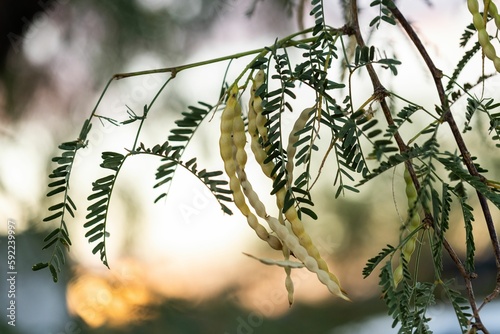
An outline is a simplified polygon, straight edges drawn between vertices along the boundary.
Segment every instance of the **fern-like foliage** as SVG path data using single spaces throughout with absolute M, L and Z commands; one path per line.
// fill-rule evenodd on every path
M 286 165 L 287 159 L 285 145 L 282 136 L 282 114 L 287 110 L 292 112 L 293 108 L 287 98 L 295 99 L 296 97 L 292 90 L 295 86 L 292 77 L 292 72 L 290 68 L 290 61 L 286 52 L 282 53 L 278 53 L 276 46 L 268 49 L 275 63 L 275 69 L 276 73 L 271 78 L 278 81 L 279 87 L 272 91 L 268 90 L 269 84 L 263 84 L 257 93 L 261 95 L 263 108 L 262 115 L 266 116 L 267 120 L 266 126 L 268 130 L 268 141 L 262 144 L 267 153 L 267 157 L 263 163 L 273 162 L 275 166 L 274 170 L 272 171 L 273 183 L 271 194 L 275 194 L 288 183 L 288 177 L 286 169 Z M 284 205 L 287 209 L 295 203 L 287 201 Z
M 453 163 L 454 159 L 454 154 L 449 153 L 444 157 L 439 157 L 437 160 L 448 170 L 453 173 L 456 177 L 472 186 L 476 190 L 482 194 L 489 200 L 498 208 L 500 208 L 500 194 L 494 191 L 478 177 L 471 175 L 459 165 Z
M 462 213 L 464 218 L 464 222 L 466 233 L 466 258 L 465 265 L 466 269 L 469 273 L 473 273 L 475 269 L 474 260 L 475 250 L 475 246 L 473 230 L 473 226 L 472 224 L 474 220 L 473 209 L 471 206 L 466 203 L 466 198 L 461 197 L 459 201 L 462 209 Z
M 470 125 L 471 120 L 476 111 L 480 108 L 481 104 L 480 101 L 476 100 L 477 99 L 468 98 L 467 101 L 466 112 L 465 117 L 466 115 L 466 121 L 464 125 L 464 129 L 463 131 L 464 133 L 470 130 L 472 130 L 472 128 Z
M 435 189 L 431 189 L 432 205 L 432 211 L 434 219 L 434 232 L 432 240 L 432 251 L 436 276 L 440 277 L 442 269 L 442 256 L 443 243 L 445 234 L 449 227 L 449 214 L 450 214 L 452 198 L 450 189 L 448 184 L 444 183 L 442 185 L 442 191 L 441 198 Z
M 300 48 L 306 50 L 302 55 L 305 60 L 301 63 L 296 65 L 294 69 L 294 76 L 300 81 L 306 84 L 322 95 L 325 95 L 328 90 L 344 88 L 345 84 L 335 82 L 329 79 L 327 70 L 330 66 L 331 61 L 331 57 L 337 58 L 336 47 L 333 41 L 333 37 L 329 35 L 330 39 L 314 42 L 310 44 L 301 44 L 297 46 Z
M 89 212 L 86 217 L 87 221 L 84 226 L 87 230 L 85 235 L 89 243 L 97 243 L 92 251 L 93 255 L 99 252 L 101 262 L 109 268 L 106 250 L 106 238 L 110 237 L 106 228 L 108 220 L 109 204 L 111 199 L 111 195 L 116 181 L 117 176 L 127 156 L 114 152 L 102 152 L 102 162 L 100 166 L 105 169 L 109 169 L 115 172 L 93 182 L 92 187 L 93 192 L 87 199 L 90 201 L 94 201 L 87 209 Z
M 396 153 L 390 156 L 385 160 L 380 162 L 379 167 L 372 169 L 370 173 L 365 176 L 356 186 L 360 186 L 366 183 L 370 180 L 391 169 L 403 163 L 408 160 L 419 157 L 425 154 L 427 147 L 414 144 L 413 146 L 409 148 L 406 152 L 402 153 Z
M 378 29 L 382 21 L 389 23 L 391 25 L 395 25 L 396 23 L 394 18 L 389 8 L 391 8 L 395 6 L 392 0 L 375 0 L 370 3 L 370 7 L 374 7 L 378 6 L 379 10 L 379 14 L 373 18 L 371 22 L 369 24 L 370 27 L 374 26 Z
M 379 285 L 380 285 L 383 293 L 383 298 L 387 305 L 388 311 L 394 320 L 392 326 L 394 329 L 399 323 L 399 328 L 398 333 L 405 334 L 410 334 L 417 333 L 428 334 L 432 333 L 428 325 L 430 318 L 426 316 L 427 309 L 436 303 L 434 293 L 436 286 L 434 283 L 422 282 L 416 282 L 411 285 L 411 277 L 406 260 L 402 256 L 403 266 L 403 280 L 400 288 L 395 289 L 393 281 L 391 261 L 387 261 L 381 269 Z M 380 255 L 385 256 L 382 252 Z
M 290 179 L 294 175 L 288 175 L 288 180 L 289 186 L 285 198 L 286 205 L 291 205 L 295 204 L 298 208 L 298 214 L 304 213 L 314 219 L 318 218 L 315 212 L 306 206 L 314 206 L 310 192 L 313 185 L 309 182 L 311 178 L 311 157 L 314 151 L 318 151 L 318 147 L 315 144 L 315 140 L 319 137 L 318 130 L 319 123 L 317 120 L 315 110 L 312 110 L 309 115 L 309 118 L 304 128 L 294 133 L 293 135 L 299 138 L 293 145 L 298 151 L 294 157 L 286 157 L 289 159 L 296 159 L 295 163 L 295 167 L 304 167 L 303 171 L 295 180 L 293 186 Z M 284 207 L 285 212 L 289 207 Z
M 455 67 L 455 68 L 449 81 L 447 84 L 446 89 L 447 91 L 451 90 L 459 75 L 460 75 L 467 64 L 478 51 L 479 53 L 480 47 L 480 46 L 479 42 L 476 42 L 473 46 L 472 48 L 465 52 L 461 59 L 460 60 Z M 471 36 L 467 35 L 468 36 L 467 41 L 469 37 Z M 464 45 L 461 46 L 465 46 L 465 43 Z
M 396 251 L 396 248 L 388 244 L 382 251 L 380 251 L 378 255 L 368 260 L 364 268 L 362 273 L 364 278 L 368 277 L 373 271 L 382 261 L 384 259 L 388 256 L 392 254 Z
M 426 282 L 416 282 L 413 292 L 414 306 L 412 312 L 412 324 L 411 328 L 408 328 L 406 332 L 407 333 L 431 334 L 433 332 L 429 329 L 428 322 L 432 319 L 428 317 L 427 318 L 426 314 L 428 307 L 435 304 L 435 299 L 434 292 L 436 285 L 432 283 Z
M 498 141 L 498 138 L 500 134 L 500 113 L 491 113 L 495 110 L 500 106 L 500 103 L 496 103 L 492 98 L 487 98 L 480 100 L 473 98 L 467 98 L 466 115 L 465 113 L 466 119 L 463 132 L 465 132 L 472 130 L 471 122 L 472 118 L 477 111 L 487 114 L 490 123 L 489 132 L 494 132 L 493 139 Z M 497 143 L 496 146 L 500 148 L 500 144 Z
M 381 288 L 383 298 L 387 305 L 389 315 L 391 315 L 394 320 L 392 325 L 393 329 L 399 322 L 402 328 L 408 327 L 411 317 L 410 306 L 410 302 L 412 291 L 412 287 L 408 284 L 402 284 L 402 288 L 396 290 L 394 286 L 394 280 L 392 272 L 392 266 L 390 261 L 387 261 L 383 267 L 381 268 L 379 284 Z M 404 281 L 408 281 L 412 279 L 408 270 L 408 265 L 403 256 L 402 258 L 403 264 L 403 273 Z
M 411 116 L 416 112 L 422 108 L 416 105 L 411 105 L 404 106 L 393 119 L 394 124 L 387 127 L 384 136 L 390 139 L 393 138 L 394 134 L 406 123 L 412 123 Z
M 464 29 L 464 31 L 461 36 L 460 40 L 460 44 L 458 44 L 462 47 L 466 47 L 465 46 L 469 41 L 476 31 L 476 30 L 475 26 L 471 23 Z
M 141 143 L 131 154 L 144 154 L 153 155 L 161 158 L 165 163 L 158 168 L 156 174 L 156 179 L 160 181 L 154 187 L 158 187 L 166 183 L 171 182 L 175 168 L 173 167 L 181 166 L 202 182 L 210 191 L 220 206 L 222 211 L 227 214 L 232 215 L 232 211 L 223 202 L 232 202 L 230 196 L 231 192 L 227 187 L 228 181 L 217 178 L 224 173 L 221 171 L 208 171 L 205 169 L 199 170 L 196 157 L 185 162 L 181 160 L 181 153 L 182 147 L 177 145 L 173 146 L 167 141 L 161 145 L 156 145 L 152 148 L 147 148 Z M 165 193 L 155 201 L 167 195 Z
M 167 154 L 162 161 L 167 161 L 157 168 L 156 178 L 159 182 L 154 185 L 154 189 L 163 186 L 167 186 L 166 191 L 162 193 L 155 199 L 155 203 L 167 196 L 168 192 L 178 164 L 174 161 L 178 161 L 200 125 L 213 108 L 213 106 L 203 102 L 198 102 L 200 106 L 189 106 L 187 111 L 182 113 L 183 117 L 175 122 L 177 127 L 171 129 L 168 137 L 168 141 L 162 145 L 157 145 L 150 150 L 154 154 Z M 169 141 L 178 143 L 178 145 L 170 146 Z
M 313 35 L 316 35 L 323 30 L 326 26 L 323 9 L 324 9 L 323 4 L 323 0 L 313 0 L 311 1 L 312 9 L 310 15 L 314 17 L 315 19 L 315 24 L 313 32 Z
M 359 190 L 344 183 L 344 177 L 348 178 L 351 182 L 354 182 L 354 178 L 350 174 L 350 172 L 356 171 L 359 163 L 365 166 L 364 159 L 359 140 L 361 132 L 359 130 L 356 125 L 356 119 L 359 115 L 355 113 L 350 116 L 352 117 L 340 118 L 336 121 L 344 123 L 338 135 L 338 139 L 340 143 L 335 144 L 334 152 L 338 163 L 338 167 L 335 179 L 334 184 L 339 183 L 339 186 L 336 193 L 337 198 L 344 190 L 349 190 L 355 192 L 359 192 Z
M 459 324 L 462 333 L 468 332 L 468 328 L 470 325 L 469 319 L 472 315 L 467 311 L 471 309 L 468 305 L 468 300 L 462 296 L 460 292 L 455 290 L 451 288 L 455 280 L 451 279 L 443 283 L 442 286 L 446 295 L 451 302 Z
M 44 239 L 44 245 L 42 250 L 52 248 L 52 252 L 49 261 L 35 264 L 32 268 L 35 271 L 48 267 L 54 282 L 58 281 L 59 274 L 61 271 L 61 267 L 66 261 L 63 248 L 69 251 L 71 244 L 70 236 L 67 225 L 67 214 L 74 219 L 74 212 L 78 209 L 69 194 L 70 186 L 70 177 L 77 151 L 85 147 L 87 143 L 86 139 L 91 127 L 91 122 L 87 119 L 84 123 L 79 136 L 77 140 L 61 143 L 58 148 L 62 151 L 61 155 L 53 158 L 52 161 L 58 165 L 48 177 L 53 180 L 47 186 L 52 189 L 45 195 L 48 197 L 62 196 L 58 203 L 49 207 L 50 215 L 43 219 L 44 222 L 59 221 L 59 226 L 53 229 Z

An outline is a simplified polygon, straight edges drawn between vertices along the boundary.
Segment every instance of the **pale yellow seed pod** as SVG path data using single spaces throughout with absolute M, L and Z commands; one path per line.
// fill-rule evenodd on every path
M 396 268 L 393 273 L 394 286 L 397 286 L 401 281 L 403 277 L 403 267 L 401 262 Z
M 294 299 L 294 285 L 293 281 L 290 276 L 290 268 L 285 268 L 287 275 L 285 279 L 285 286 L 288 293 L 287 298 L 288 296 L 288 300 L 290 307 L 293 303 Z
M 233 123 L 233 139 L 234 145 L 236 149 L 236 161 L 239 167 L 242 169 L 246 166 L 247 156 L 245 150 L 246 141 L 246 137 L 244 128 L 244 124 L 241 113 L 241 109 L 238 105 L 235 109 Z
M 288 177 L 287 187 L 291 187 L 291 185 L 293 180 L 294 160 L 295 155 L 297 147 L 293 146 L 299 140 L 299 136 L 296 135 L 297 132 L 304 128 L 308 120 L 311 113 L 316 108 L 312 108 L 305 108 L 301 113 L 295 122 L 293 127 L 289 135 L 288 140 L 288 144 L 286 149 L 288 161 L 287 161 L 285 169 L 286 169 Z
M 267 128 L 264 126 L 267 121 L 266 117 L 262 115 L 263 110 L 262 105 L 262 99 L 258 96 L 255 95 L 255 93 L 262 85 L 265 81 L 265 73 L 263 70 L 259 70 L 254 77 L 254 81 L 252 86 L 250 102 L 250 108 L 255 112 L 256 116 L 256 127 L 258 131 L 264 142 L 267 142 Z
M 408 219 L 407 231 L 403 232 L 402 239 L 410 233 L 419 227 L 421 223 L 421 218 L 417 211 L 417 202 L 418 194 L 408 169 L 405 166 L 404 177 L 406 186 L 405 191 L 407 196 L 408 204 L 408 211 L 411 215 Z M 409 262 L 414 251 L 416 247 L 417 238 L 417 234 L 414 234 L 402 247 L 401 251 L 402 255 L 407 262 Z M 395 287 L 402 280 L 403 276 L 402 270 L 403 272 L 402 262 L 400 262 L 399 266 L 394 270 L 393 275 Z
M 234 202 L 236 206 L 247 219 L 249 226 L 255 231 L 259 238 L 267 242 L 274 249 L 279 250 L 283 248 L 280 240 L 274 236 L 269 235 L 268 231 L 259 223 L 257 218 L 246 204 L 245 196 L 242 191 L 240 181 L 236 175 L 239 171 L 244 176 L 244 167 L 246 163 L 246 154 L 244 150 L 246 139 L 243 121 L 241 117 L 241 108 L 238 102 L 238 88 L 236 84 L 230 89 L 228 100 L 221 116 L 221 123 L 220 127 L 221 133 L 219 141 L 220 154 L 223 160 L 226 173 L 229 178 L 229 187 L 232 192 Z
M 473 14 L 473 24 L 475 28 L 479 31 L 480 30 L 485 29 L 485 23 L 482 16 L 479 12 L 477 12 Z
M 256 74 L 254 78 L 255 85 L 256 91 L 265 81 L 265 74 L 264 70 L 260 69 Z
M 232 157 L 232 148 L 233 142 L 230 134 L 231 131 L 232 130 L 226 132 L 230 135 L 225 135 L 220 137 L 219 144 L 221 149 L 220 151 L 221 155 L 225 155 L 224 156 L 223 158 L 228 157 Z M 232 129 L 232 123 L 231 125 L 231 129 Z
M 496 69 L 496 71 L 500 73 L 500 58 L 496 57 L 498 58 L 496 58 L 493 60 L 495 69 Z
M 495 48 L 492 43 L 491 45 L 490 39 L 487 32 L 486 33 L 486 29 L 482 29 L 484 30 L 478 30 L 479 43 L 483 49 L 484 55 L 490 60 L 494 60 L 497 56 L 497 54 L 495 50 Z
M 220 154 L 224 162 L 225 166 L 233 164 L 233 143 L 230 133 L 227 137 L 226 135 L 220 137 L 219 144 L 220 150 Z M 227 173 L 229 177 L 230 176 L 235 173 Z
M 299 219 L 298 217 L 297 210 L 293 209 L 295 208 L 290 208 L 286 211 L 285 215 L 286 214 L 287 219 L 291 221 L 295 221 Z M 301 232 L 302 234 L 303 227 L 301 226 L 299 227 L 297 227 L 297 229 L 301 228 L 302 229 Z
M 467 5 L 469 10 L 471 14 L 474 14 L 479 12 L 479 5 L 477 0 L 467 0 Z
M 232 118 L 230 119 L 226 119 L 221 121 L 221 125 L 220 127 L 221 133 L 230 134 L 232 131 L 233 125 Z M 233 110 L 229 111 L 224 116 L 225 118 L 232 117 L 233 117 Z
M 246 136 L 244 132 L 244 124 L 240 114 L 235 113 L 235 117 L 233 121 L 233 139 L 235 144 L 238 149 L 245 146 L 246 142 Z
M 253 215 L 249 215 L 247 221 L 250 227 L 255 231 L 259 238 L 266 240 L 269 236 L 269 234 L 267 230 L 259 223 L 257 218 L 256 216 L 252 214 Z
M 499 61 L 494 47 L 490 41 L 489 36 L 486 30 L 486 23 L 484 19 L 483 20 L 483 15 L 479 13 L 479 4 L 477 0 L 467 0 L 467 5 L 469 10 L 473 17 L 473 24 L 476 29 L 478 33 L 478 39 L 483 51 L 484 56 L 493 61 L 496 71 L 500 73 L 500 59 Z M 488 7 L 488 12 L 493 18 L 495 22 L 497 29 L 500 29 L 500 16 L 498 13 L 498 9 L 493 1 L 490 1 Z
M 405 168 L 404 174 L 404 178 L 406 186 L 405 190 L 408 202 L 408 207 L 412 207 L 414 206 L 417 199 L 418 194 L 416 189 L 413 183 L 413 181 L 409 172 L 407 168 Z
M 235 109 L 237 105 L 237 96 L 238 90 L 236 84 L 231 91 L 226 105 L 222 113 L 221 118 L 220 130 L 221 132 L 219 143 L 220 154 L 222 158 L 229 178 L 231 178 L 234 174 L 234 170 L 227 171 L 227 167 L 231 168 L 230 165 L 234 164 L 233 159 L 233 142 L 232 138 L 233 124 Z
M 276 250 L 281 250 L 283 246 L 282 245 L 282 241 L 281 243 L 280 239 L 273 235 L 269 235 L 268 239 L 267 240 L 268 243 L 271 247 L 272 248 Z
M 299 243 L 297 237 L 292 233 L 275 218 L 269 216 L 267 220 L 271 228 L 300 261 L 304 264 L 309 271 L 316 273 L 316 274 L 321 282 L 326 285 L 330 292 L 348 301 L 349 299 L 338 284 L 338 280 L 332 280 L 329 273 L 319 268 L 318 264 L 314 258 L 308 254 L 307 250 Z
M 328 286 L 329 290 L 345 299 L 348 299 L 340 288 L 338 280 L 333 274 L 329 272 L 326 262 L 322 259 L 308 234 L 305 231 L 302 223 L 298 217 L 297 212 L 293 206 L 284 214 L 291 225 L 293 233 L 291 232 L 275 218 L 268 216 L 266 220 L 271 228 L 299 260 L 300 260 L 314 272 L 318 275 L 322 275 L 324 283 Z M 255 96 L 255 92 L 265 80 L 264 71 L 259 71 L 254 79 L 249 106 L 248 121 L 248 127 L 251 138 L 251 148 L 257 161 L 261 167 L 265 175 L 272 179 L 271 173 L 275 164 L 271 162 L 264 164 L 267 154 L 259 142 L 259 135 L 263 142 L 267 142 L 267 129 L 265 125 L 267 121 L 266 117 L 262 115 L 262 101 L 259 97 Z M 292 134 L 293 135 L 304 126 L 307 121 L 311 109 L 302 113 L 295 125 Z M 276 193 L 278 208 L 281 212 L 284 205 L 284 200 L 287 190 L 283 188 Z M 293 145 L 299 138 L 295 136 L 289 139 L 289 146 L 292 166 L 288 168 L 292 171 L 293 163 Z M 243 189 L 249 199 L 255 196 L 245 185 Z M 252 200 L 251 204 L 253 208 L 258 207 L 257 202 Z M 318 274 L 321 270 L 322 274 Z
M 236 153 L 236 159 L 238 166 L 245 166 L 247 161 L 247 155 L 245 151 L 243 150 L 238 150 Z
M 408 262 L 409 261 L 415 249 L 416 245 L 416 239 L 414 236 L 407 241 L 403 247 L 403 257 L 404 255 Z
M 415 202 L 417 199 L 418 194 L 411 180 L 410 182 L 406 188 L 406 194 L 408 201 L 408 206 L 410 206 L 410 207 L 414 206 Z
M 236 172 L 236 165 L 233 160 L 233 163 L 231 163 L 225 164 L 225 169 L 227 176 L 232 175 L 233 179 Z
M 500 29 L 500 16 L 498 12 L 498 10 L 494 2 L 492 1 L 491 0 L 488 7 L 488 11 L 489 13 L 493 18 L 495 22 L 497 29 Z
M 246 173 L 245 175 L 243 170 L 239 173 L 240 175 L 241 185 L 243 189 L 244 194 L 245 194 L 249 201 L 251 206 L 252 206 L 259 217 L 265 218 L 268 216 L 266 210 L 265 206 L 259 198 L 257 194 L 253 189 L 253 188 L 246 178 Z
M 316 261 L 310 256 L 306 256 L 305 261 L 304 259 L 304 264 L 306 267 L 308 269 L 313 272 L 317 272 L 319 269 L 319 268 Z
M 246 204 L 245 198 L 241 190 L 241 188 L 238 179 L 233 175 L 230 179 L 229 183 L 230 189 L 232 192 L 234 203 L 236 206 L 244 216 L 248 216 L 250 214 L 250 210 Z
M 413 230 L 419 226 L 420 226 L 421 222 L 421 218 L 420 215 L 416 212 L 415 211 L 413 215 L 410 219 L 410 221 L 408 225 L 411 230 Z

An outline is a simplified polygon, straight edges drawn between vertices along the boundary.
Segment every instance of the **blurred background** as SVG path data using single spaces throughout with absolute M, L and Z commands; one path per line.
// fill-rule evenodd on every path
M 46 261 L 50 253 L 41 251 L 44 236 L 55 226 L 42 222 L 52 202 L 45 195 L 58 143 L 75 139 L 110 77 L 116 73 L 153 69 L 195 62 L 262 47 L 298 30 L 300 16 L 306 27 L 311 26 L 309 1 L 300 13 L 298 1 L 184 0 L 48 0 L 32 1 L 0 1 L 0 214 L 0 247 L 2 275 L 0 301 L 2 312 L 0 333 L 366 333 L 389 333 L 390 323 L 377 285 L 378 271 L 363 280 L 361 272 L 366 262 L 388 243 L 397 244 L 401 212 L 406 212 L 401 169 L 380 177 L 363 187 L 361 195 L 349 194 L 334 201 L 333 169 L 326 169 L 314 194 L 319 221 L 306 221 L 313 239 L 354 302 L 349 303 L 334 297 L 308 271 L 295 269 L 292 276 L 296 286 L 295 304 L 288 308 L 282 268 L 265 266 L 241 253 L 276 258 L 248 227 L 242 215 L 225 216 L 203 185 L 179 169 L 167 199 L 152 204 L 161 191 L 153 188 L 157 159 L 139 157 L 128 160 L 112 200 L 108 229 L 111 234 L 108 244 L 109 271 L 91 252 L 83 227 L 92 181 L 104 175 L 98 166 L 102 150 L 122 151 L 132 145 L 135 128 L 93 124 L 89 146 L 77 158 L 70 191 L 78 207 L 76 217 L 68 222 L 73 244 L 59 282 L 54 285 L 48 271 L 31 272 L 32 264 Z M 163 92 L 150 115 L 140 139 L 148 148 L 165 141 L 174 122 L 188 106 L 201 101 L 216 105 L 228 62 L 182 72 Z M 450 75 L 463 52 L 457 47 L 463 29 L 471 21 L 464 1 L 450 0 L 437 2 L 417 1 L 401 3 L 401 10 L 414 25 L 440 69 Z M 385 82 L 389 89 L 432 110 L 438 100 L 421 62 L 396 26 L 381 33 L 371 31 L 369 43 L 386 49 L 403 62 L 398 76 Z M 97 112 L 121 121 L 127 119 L 127 107 L 140 113 L 169 75 L 159 74 L 114 81 Z M 475 227 L 478 280 L 476 286 L 479 298 L 494 287 L 494 261 L 483 220 L 478 214 Z M 204 123 L 186 152 L 210 170 L 222 169 L 217 147 L 217 119 Z M 8 303 L 6 278 L 7 227 L 9 220 L 16 223 L 17 309 L 16 327 L 8 326 L 4 314 Z M 459 330 L 442 296 L 437 296 L 437 303 L 430 316 L 441 320 L 434 333 L 455 333 Z M 484 156 L 484 138 L 470 133 L 467 138 L 493 179 L 498 179 L 498 155 Z M 344 23 L 340 2 L 327 2 L 327 19 L 331 26 L 339 27 Z M 357 76 L 355 98 L 360 103 L 371 95 L 370 84 L 364 76 Z M 449 240 L 462 255 L 465 248 L 463 227 L 450 230 Z M 370 1 L 361 2 L 361 19 L 365 26 L 377 12 L 369 7 Z M 251 58 L 234 61 L 227 75 L 230 83 Z M 494 303 L 484 308 L 484 322 L 493 324 L 500 305 Z M 457 277 L 456 290 L 466 289 L 451 264 L 444 264 L 449 278 Z M 488 84 L 486 94 L 500 91 L 496 77 Z M 257 186 L 268 192 L 266 180 L 257 180 Z M 463 124 L 465 108 L 455 116 Z M 470 65 L 478 71 L 481 65 L 479 58 Z M 431 266 L 421 276 L 432 279 Z M 449 133 L 440 134 L 445 146 Z M 309 101 L 297 101 L 297 110 Z M 409 128 L 406 140 L 413 135 Z M 462 218 L 456 214 L 457 226 Z M 498 222 L 498 211 L 492 210 Z

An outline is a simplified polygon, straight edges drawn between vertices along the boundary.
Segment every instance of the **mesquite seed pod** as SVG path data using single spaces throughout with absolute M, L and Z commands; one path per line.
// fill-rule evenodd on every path
M 496 52 L 493 45 L 492 45 L 490 41 L 489 36 L 485 28 L 478 30 L 478 34 L 479 42 L 482 48 L 485 55 L 488 59 L 493 60 L 496 58 Z
M 253 188 L 247 178 L 245 171 L 237 168 L 237 174 L 240 180 L 243 191 L 245 195 L 248 199 L 251 205 L 259 216 L 267 220 L 269 216 L 266 212 L 265 206 L 264 205 L 259 198 L 257 193 L 253 189 Z M 291 278 L 291 267 L 285 267 L 286 278 L 285 281 L 285 285 L 288 295 L 288 299 L 290 307 L 293 302 L 294 287 L 293 282 Z M 290 251 L 286 245 L 281 245 L 281 241 L 279 246 L 282 246 L 282 250 L 285 257 L 285 261 L 289 259 Z M 255 229 L 258 235 L 260 236 L 258 229 Z M 261 226 L 257 227 L 260 229 Z
M 482 16 L 479 12 L 479 5 L 477 0 L 467 0 L 467 5 L 469 10 L 472 15 L 473 19 L 473 24 L 476 29 L 478 33 L 478 39 L 483 51 L 483 53 L 486 57 L 492 61 L 497 72 L 500 72 L 500 61 L 496 54 L 495 48 L 490 41 L 489 35 L 486 30 L 486 23 Z M 500 28 L 500 16 L 497 8 L 493 1 L 489 1 L 488 10 L 489 14 L 493 17 L 496 25 L 499 30 Z
M 265 127 L 266 119 L 262 114 L 262 99 L 258 96 L 255 95 L 256 91 L 260 88 L 265 81 L 265 74 L 263 70 L 259 70 L 255 76 L 252 86 L 250 94 L 248 117 L 248 130 L 251 137 L 251 148 L 256 160 L 267 177 L 271 178 L 272 171 L 274 168 L 274 163 L 271 161 L 266 164 L 263 163 L 267 157 L 267 153 L 263 148 L 261 144 L 260 138 L 262 138 L 262 143 L 267 142 L 267 128 Z M 266 138 L 261 137 L 262 133 Z
M 242 141 L 241 133 L 242 129 L 238 121 L 241 117 L 241 109 L 238 102 L 238 88 L 236 84 L 230 90 L 228 99 L 225 107 L 222 113 L 221 118 L 219 146 L 220 154 L 223 160 L 226 173 L 229 178 L 229 187 L 232 192 L 233 199 L 236 206 L 247 219 L 249 226 L 255 231 L 259 238 L 267 242 L 274 249 L 280 250 L 282 247 L 280 240 L 269 234 L 265 228 L 259 223 L 257 218 L 246 204 L 245 196 L 242 191 L 240 181 L 235 174 L 240 168 L 240 166 L 244 167 L 246 160 L 246 153 L 239 152 L 236 142 L 240 148 L 243 143 L 243 151 L 244 149 L 244 140 Z M 243 138 L 245 136 L 243 127 Z
M 421 225 L 421 218 L 418 212 L 417 207 L 418 193 L 408 170 L 405 166 L 404 177 L 406 186 L 405 191 L 407 196 L 409 217 L 407 226 L 402 235 L 401 239 L 405 238 Z M 406 242 L 402 247 L 401 252 L 406 262 L 409 262 L 416 247 L 416 245 L 418 234 L 414 233 Z M 401 259 L 399 264 L 396 268 L 393 273 L 394 284 L 396 287 L 403 277 L 403 266 Z
M 493 18 L 495 22 L 497 29 L 500 29 L 500 16 L 498 12 L 498 10 L 494 2 L 492 1 L 489 2 L 488 11 L 489 13 Z
M 264 164 L 267 154 L 260 144 L 258 136 L 260 135 L 264 144 L 267 140 L 267 129 L 265 126 L 266 119 L 262 114 L 261 99 L 254 94 L 263 82 L 265 78 L 263 71 L 259 71 L 252 87 L 251 96 L 251 100 L 249 104 L 249 131 L 252 137 L 252 142 L 251 147 L 257 162 L 261 167 L 265 175 L 274 180 L 272 173 L 275 164 L 272 161 Z M 313 242 L 305 230 L 302 222 L 298 217 L 296 209 L 292 206 L 284 213 L 286 218 L 290 223 L 294 234 L 298 239 L 299 243 L 305 248 L 308 253 L 317 263 L 320 269 L 328 273 L 329 279 L 339 284 L 338 279 L 329 271 L 327 263 L 322 258 Z M 293 145 L 299 138 L 293 135 L 304 126 L 313 108 L 308 108 L 301 113 L 292 132 L 288 147 L 293 156 L 288 156 L 289 161 L 292 160 L 292 165 L 288 167 L 292 172 L 293 164 L 294 149 Z M 284 207 L 284 203 L 287 187 L 283 187 L 275 193 L 278 209 L 282 212 Z M 258 134 L 254 133 L 256 128 Z
M 297 147 L 294 144 L 298 142 L 299 136 L 295 134 L 304 128 L 311 114 L 316 108 L 312 107 L 313 108 L 307 108 L 302 111 L 298 118 L 295 122 L 293 127 L 289 135 L 287 149 L 286 148 L 287 156 L 288 160 L 286 164 L 286 169 L 288 177 L 287 183 L 287 187 L 291 187 L 293 179 L 294 159 Z
M 308 234 L 305 231 L 301 221 L 298 217 L 296 209 L 292 207 L 285 212 L 285 216 L 292 226 L 292 232 L 277 219 L 270 216 L 266 216 L 266 220 L 271 228 L 295 256 L 305 264 L 308 269 L 316 273 L 321 282 L 328 286 L 329 290 L 333 293 L 340 296 L 345 299 L 348 299 L 344 292 L 340 287 L 339 281 L 333 274 L 329 272 L 326 262 L 322 259 Z M 248 130 L 251 136 L 251 148 L 258 163 L 266 176 L 274 180 L 272 173 L 275 166 L 273 162 L 264 163 L 267 157 L 267 153 L 262 144 L 267 142 L 267 129 L 265 125 L 267 121 L 266 117 L 262 115 L 262 100 L 254 94 L 265 81 L 265 76 L 262 70 L 256 74 L 252 87 L 249 105 L 248 120 Z M 251 187 L 245 185 L 243 189 L 253 208 L 261 207 L 257 201 L 258 197 Z M 304 126 L 311 110 L 302 113 L 292 131 L 292 136 L 302 127 Z M 286 187 L 282 187 L 276 194 L 278 208 L 282 213 L 286 192 Z M 293 302 L 293 287 L 291 284 L 291 279 L 287 278 L 285 284 L 289 293 L 289 302 Z M 293 145 L 299 138 L 295 135 L 289 142 L 289 147 Z M 259 210 L 255 211 L 260 215 Z M 288 150 L 293 151 L 292 147 Z
M 479 12 L 479 8 L 478 1 L 476 0 L 468 0 L 467 3 L 468 8 L 470 12 L 474 14 Z
M 498 71 L 496 72 L 500 72 L 500 58 L 498 57 L 497 57 L 493 60 L 495 68 Z
M 485 23 L 482 16 L 479 12 L 477 12 L 473 14 L 473 24 L 476 28 L 477 30 L 484 29 L 485 29 Z
M 285 225 L 283 225 L 275 218 L 268 216 L 266 219 L 273 230 L 278 236 L 293 253 L 295 257 L 299 259 L 306 267 L 310 271 L 316 274 L 319 280 L 324 284 L 325 284 L 331 293 L 340 297 L 346 300 L 350 300 L 340 286 L 337 280 L 332 279 L 330 273 L 319 268 L 317 261 L 309 255 L 307 251 L 299 242 L 297 237 L 292 233 L 289 230 Z

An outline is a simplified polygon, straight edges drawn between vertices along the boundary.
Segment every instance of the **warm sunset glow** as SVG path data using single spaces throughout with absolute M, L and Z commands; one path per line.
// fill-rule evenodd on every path
M 160 300 L 145 283 L 145 270 L 137 263 L 130 260 L 125 260 L 120 264 L 121 274 L 110 271 L 91 272 L 87 270 L 80 269 L 76 279 L 68 284 L 67 296 L 68 308 L 71 314 L 79 316 L 91 327 L 97 327 L 105 325 L 114 326 L 120 326 L 154 317 L 154 315 L 148 312 L 147 307 L 156 303 Z

